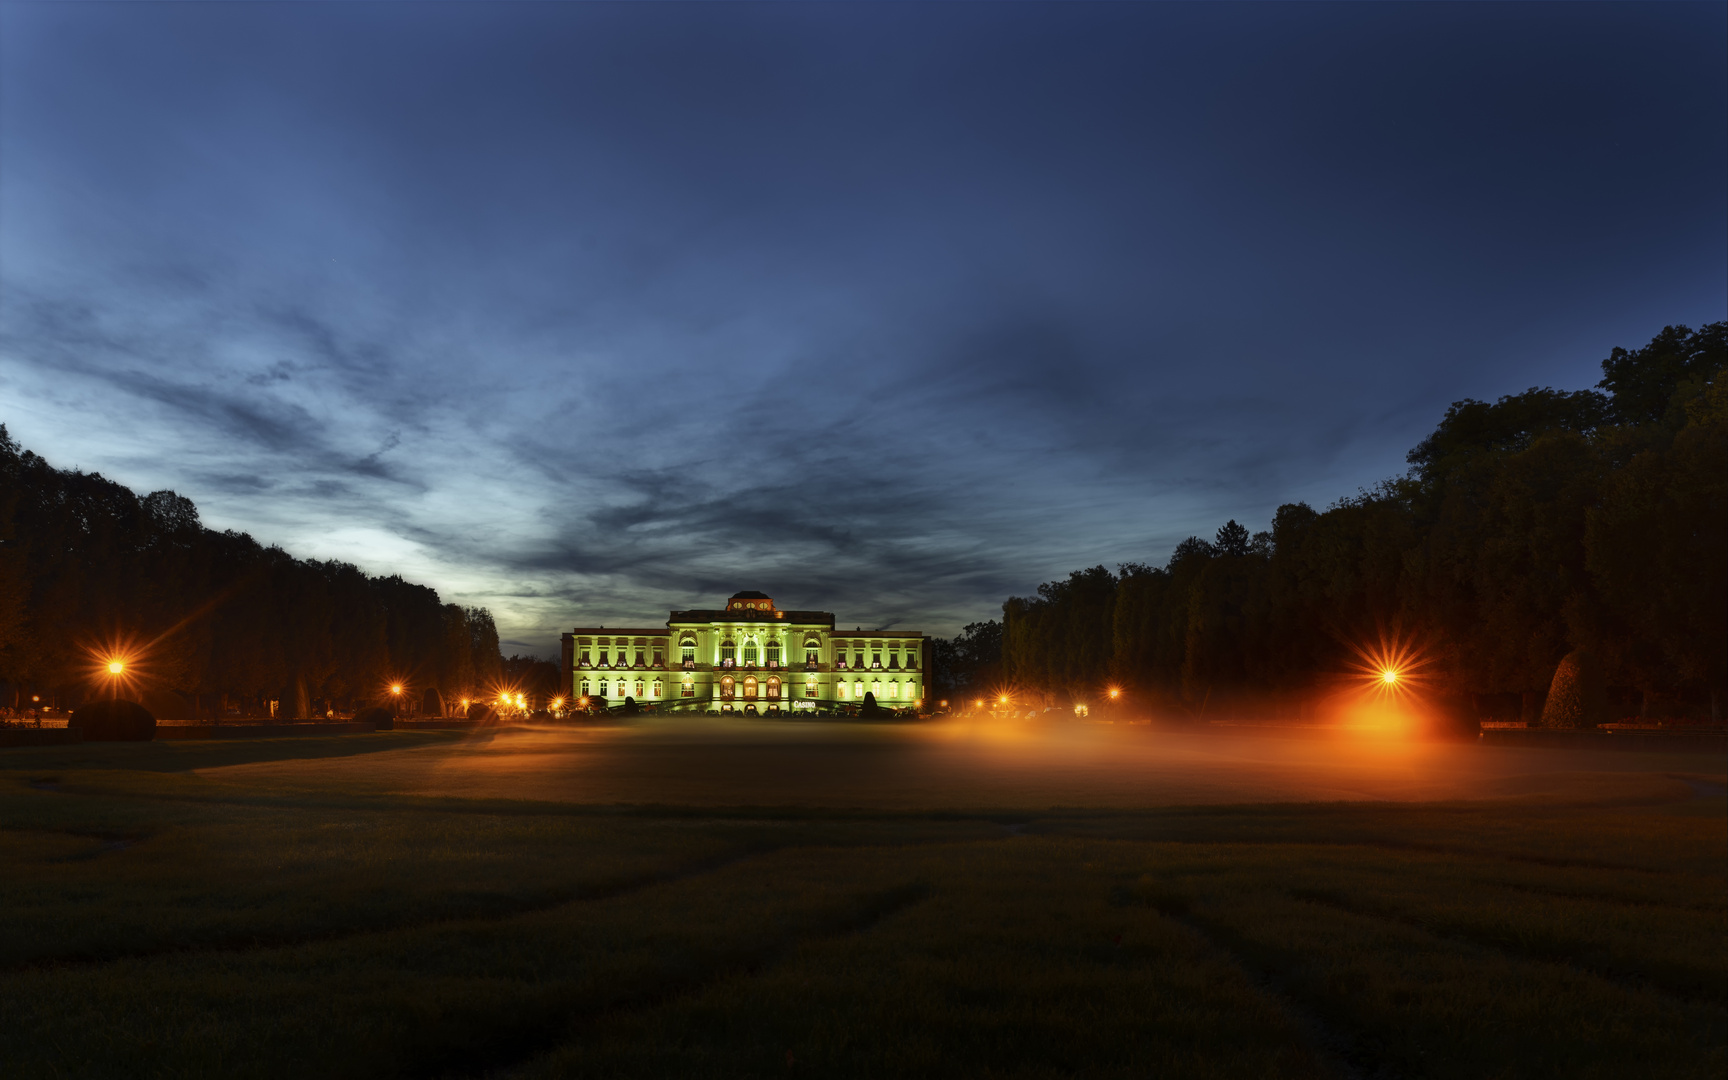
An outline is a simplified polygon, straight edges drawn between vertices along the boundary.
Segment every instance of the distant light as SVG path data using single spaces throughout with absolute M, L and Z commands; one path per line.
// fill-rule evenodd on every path
M 118 659 L 114 659 L 108 663 L 107 668 L 110 674 L 118 675 L 122 673 L 125 667 L 124 662 Z
M 1122 691 L 1119 688 L 1111 687 L 1108 692 L 1110 698 L 1115 699 L 1119 697 Z
M 1387 669 L 1382 672 L 1381 678 L 1382 682 L 1388 685 L 1395 684 L 1398 679 L 1398 672 L 1391 669 Z
M 400 684 L 393 684 L 390 691 L 394 694 L 400 694 L 404 688 Z

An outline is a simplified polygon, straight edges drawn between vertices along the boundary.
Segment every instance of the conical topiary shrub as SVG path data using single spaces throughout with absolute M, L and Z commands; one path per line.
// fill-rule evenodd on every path
M 156 725 L 155 716 L 139 703 L 121 699 L 94 701 L 73 711 L 67 726 L 83 741 L 152 741 Z
M 394 724 L 394 714 L 392 710 L 383 706 L 371 706 L 362 709 L 356 713 L 354 718 L 357 723 L 369 724 L 376 730 L 393 730 Z
M 1545 728 L 1588 729 L 1608 719 L 1605 684 L 1601 670 L 1593 655 L 1583 650 L 1575 650 L 1562 659 L 1555 673 L 1541 714 L 1541 726 Z

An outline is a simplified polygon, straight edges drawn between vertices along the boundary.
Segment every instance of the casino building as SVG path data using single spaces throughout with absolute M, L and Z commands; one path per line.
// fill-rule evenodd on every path
M 930 643 L 917 631 L 836 631 L 832 612 L 779 609 L 763 592 L 743 591 L 732 596 L 724 608 L 672 611 L 664 628 L 578 627 L 562 636 L 562 683 L 572 698 L 586 697 L 615 707 L 627 699 L 665 711 L 763 714 L 861 704 L 870 693 L 883 708 L 912 708 L 923 704 Z

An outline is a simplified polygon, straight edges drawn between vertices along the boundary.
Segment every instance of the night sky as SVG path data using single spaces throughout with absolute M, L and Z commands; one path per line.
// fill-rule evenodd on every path
M 1234 519 L 1259 530 L 1282 501 L 1325 504 L 1392 475 L 1453 399 L 1593 384 L 1608 349 L 1728 315 L 1728 5 L 257 4 L 167 3 L 0 6 L 0 423 L 55 465 L 98 471 L 141 492 L 169 486 L 197 502 L 208 525 L 432 585 L 449 600 L 492 607 L 510 651 L 556 652 L 557 632 L 576 623 L 659 624 L 670 607 L 714 606 L 737 589 L 764 590 L 786 606 L 836 611 L 842 624 L 951 632 L 1042 582 L 1089 564 L 1165 560 L 1176 542 Z

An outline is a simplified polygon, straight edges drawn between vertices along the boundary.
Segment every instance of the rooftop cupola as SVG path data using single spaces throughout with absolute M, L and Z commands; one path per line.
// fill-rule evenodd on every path
M 765 594 L 757 591 L 742 591 L 733 595 L 729 600 L 727 607 L 728 611 L 753 611 L 770 612 L 775 610 L 773 600 Z

